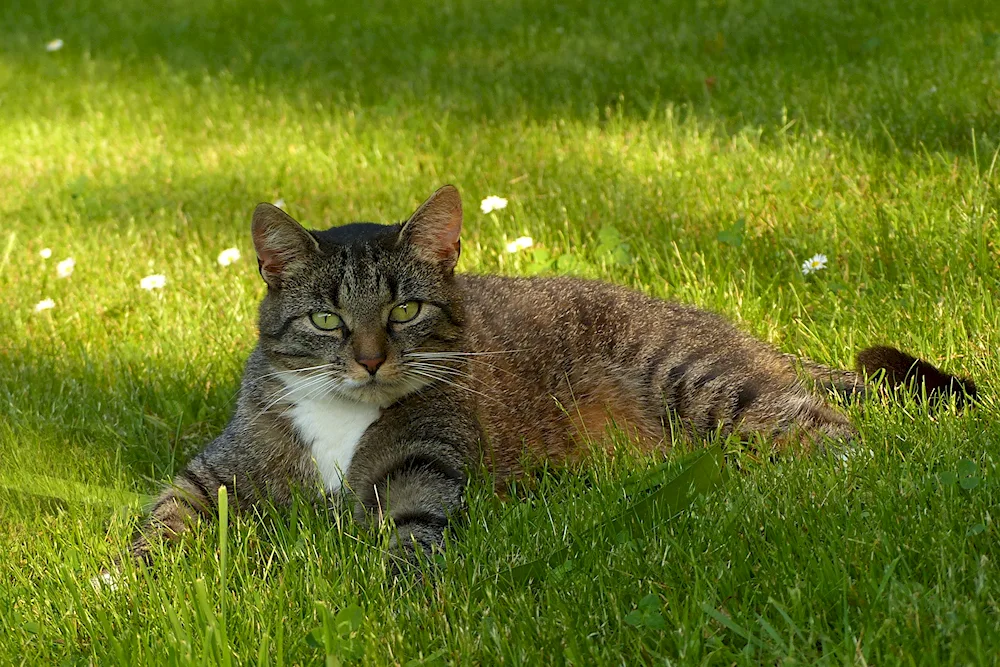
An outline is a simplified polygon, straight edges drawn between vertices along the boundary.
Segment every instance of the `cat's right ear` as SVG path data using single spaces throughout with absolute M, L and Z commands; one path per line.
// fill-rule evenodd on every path
M 308 255 L 318 250 L 318 244 L 315 238 L 290 216 L 274 205 L 262 203 L 255 208 L 252 223 L 252 237 L 258 260 L 259 272 L 269 287 L 280 288 L 283 276 L 299 261 Z

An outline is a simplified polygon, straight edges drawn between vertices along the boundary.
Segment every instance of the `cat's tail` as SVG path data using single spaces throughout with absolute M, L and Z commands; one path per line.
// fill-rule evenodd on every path
M 955 376 L 939 369 L 932 364 L 890 346 L 875 346 L 863 350 L 857 355 L 855 371 L 837 369 L 792 355 L 788 355 L 796 366 L 800 368 L 822 389 L 835 392 L 849 398 L 859 398 L 865 396 L 881 383 L 893 390 L 907 392 L 919 398 L 925 396 L 930 401 L 940 401 L 954 395 L 956 404 L 960 407 L 975 401 L 977 397 L 977 387 L 971 379 Z

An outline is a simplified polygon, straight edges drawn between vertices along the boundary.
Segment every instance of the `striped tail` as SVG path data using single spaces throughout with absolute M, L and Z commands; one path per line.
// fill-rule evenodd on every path
M 957 406 L 961 407 L 974 402 L 978 394 L 975 383 L 970 379 L 953 375 L 939 369 L 932 364 L 890 346 L 873 346 L 858 353 L 855 371 L 836 369 L 802 358 L 787 355 L 799 367 L 812 378 L 819 388 L 837 393 L 848 398 L 862 398 L 872 391 L 881 379 L 892 390 L 907 392 L 916 397 L 926 396 L 929 402 L 938 402 L 954 395 Z

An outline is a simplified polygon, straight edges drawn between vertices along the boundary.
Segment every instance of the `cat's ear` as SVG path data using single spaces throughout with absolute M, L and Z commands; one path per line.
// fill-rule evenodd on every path
M 400 234 L 400 242 L 408 243 L 422 259 L 439 264 L 447 274 L 453 272 L 460 254 L 460 235 L 462 224 L 462 211 L 461 198 L 457 189 L 451 185 L 445 185 L 430 196 L 404 224 Z
M 260 274 L 268 285 L 275 288 L 280 287 L 282 278 L 296 263 L 318 250 L 318 244 L 315 238 L 290 216 L 278 207 L 262 202 L 255 209 L 252 222 L 252 237 L 258 260 Z

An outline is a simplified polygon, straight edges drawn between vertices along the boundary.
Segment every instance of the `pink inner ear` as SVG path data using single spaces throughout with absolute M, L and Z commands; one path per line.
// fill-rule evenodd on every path
M 434 193 L 413 215 L 405 225 L 401 239 L 405 239 L 422 256 L 429 261 L 442 263 L 447 270 L 453 270 L 460 252 L 460 235 L 462 224 L 462 208 L 460 195 L 454 186 L 446 185 Z
M 414 243 L 433 260 L 446 261 L 454 264 L 457 260 L 460 253 L 460 241 L 459 236 L 461 228 L 461 217 L 451 219 L 447 223 L 436 221 L 438 225 L 417 232 L 414 236 Z
M 292 218 L 272 205 L 262 203 L 255 208 L 251 229 L 251 233 L 258 259 L 261 274 L 270 285 L 275 286 L 282 275 L 298 260 L 318 248 L 316 240 Z
M 460 209 L 458 212 L 452 212 L 449 219 L 438 232 L 438 253 L 441 259 L 459 255 L 460 249 L 460 235 L 462 222 Z
M 255 229 L 253 236 L 254 243 L 257 253 L 259 266 L 262 270 L 272 274 L 279 274 L 283 268 L 285 263 L 281 257 L 280 253 L 273 248 L 268 247 L 267 232 L 263 229 Z
M 269 250 L 265 250 L 258 252 L 258 261 L 261 268 L 267 272 L 275 274 L 280 273 L 283 268 L 285 263 L 281 261 L 279 253 Z

